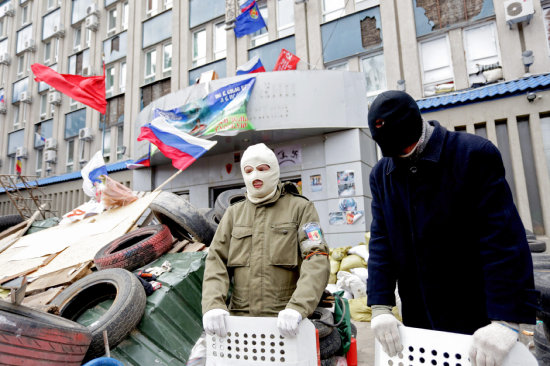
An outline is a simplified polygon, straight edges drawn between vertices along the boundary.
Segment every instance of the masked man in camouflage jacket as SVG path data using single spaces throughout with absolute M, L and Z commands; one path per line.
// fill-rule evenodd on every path
M 279 182 L 279 164 L 274 152 L 262 143 L 249 147 L 243 154 L 241 161 L 241 170 L 246 186 L 246 199 L 229 207 L 223 216 L 209 250 L 204 274 L 202 300 L 203 325 L 207 334 L 227 335 L 225 318 L 230 314 L 239 316 L 272 317 L 278 316 L 278 328 L 282 335 L 290 337 L 295 336 L 300 321 L 311 314 L 318 303 L 322 293 L 327 284 L 330 270 L 327 247 L 320 229 L 318 216 L 314 204 Z M 233 283 L 233 290 L 228 307 L 226 303 L 231 280 Z

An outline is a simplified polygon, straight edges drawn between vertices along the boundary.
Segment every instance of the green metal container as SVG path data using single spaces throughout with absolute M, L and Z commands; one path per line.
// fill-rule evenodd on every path
M 164 261 L 168 260 L 172 266 L 172 270 L 161 275 L 157 280 L 163 286 L 148 297 L 144 316 L 136 329 L 122 342 L 115 348 L 111 350 L 111 356 L 126 365 L 161 366 L 184 366 L 192 348 L 202 332 L 201 292 L 206 252 L 196 252 L 192 253 L 180 253 L 166 254 L 146 267 L 161 266 Z M 108 308 L 113 301 L 109 300 L 88 311 L 79 318 L 78 322 L 89 323 L 101 316 L 103 306 Z

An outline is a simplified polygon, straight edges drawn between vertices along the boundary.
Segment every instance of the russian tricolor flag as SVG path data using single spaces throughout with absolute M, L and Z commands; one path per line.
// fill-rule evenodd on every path
M 237 68 L 236 75 L 240 75 L 254 73 L 264 72 L 266 71 L 261 61 L 257 55 L 252 58 L 246 63 L 242 65 Z
M 165 121 L 164 117 L 157 117 L 151 122 L 141 127 L 141 133 L 137 139 L 138 141 L 147 140 L 158 147 L 161 152 L 167 157 L 171 159 L 174 167 L 181 170 L 184 170 L 215 145 L 218 141 L 210 141 L 192 136 L 182 131 Z

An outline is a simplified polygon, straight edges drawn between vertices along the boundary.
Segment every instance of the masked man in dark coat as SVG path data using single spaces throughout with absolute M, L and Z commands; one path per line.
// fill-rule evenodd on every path
M 504 166 L 498 149 L 488 140 L 471 134 L 448 131 L 436 121 L 423 121 L 417 103 L 405 92 L 389 91 L 378 95 L 368 113 L 369 128 L 384 156 L 373 169 L 370 178 L 373 217 L 369 253 L 367 290 L 369 306 L 373 309 L 372 330 L 386 352 L 392 357 L 402 349 L 398 329 L 399 321 L 391 314 L 391 307 L 395 305 L 394 291 L 397 283 L 402 305 L 403 322 L 406 326 L 474 335 L 469 359 L 477 366 L 500 365 L 517 340 L 520 322 L 534 324 L 536 298 L 531 257 L 524 229 L 505 178 Z

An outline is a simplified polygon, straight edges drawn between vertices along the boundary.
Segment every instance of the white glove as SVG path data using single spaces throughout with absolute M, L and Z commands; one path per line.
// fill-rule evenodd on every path
M 371 328 L 373 331 L 375 337 L 381 344 L 385 352 L 391 357 L 396 355 L 404 349 L 400 339 L 400 335 L 397 327 L 403 324 L 396 319 L 394 315 L 390 314 L 381 314 L 371 319 Z
M 501 365 L 506 356 L 517 341 L 518 335 L 518 331 L 513 330 L 510 326 L 494 321 L 492 323 L 477 330 L 473 335 L 473 342 L 469 352 L 470 360 L 473 366 L 497 366 Z
M 297 311 L 293 309 L 288 308 L 279 312 L 278 317 L 277 323 L 278 329 L 281 335 L 285 337 L 295 337 L 298 332 L 298 326 L 302 318 L 301 314 Z
M 229 314 L 227 310 L 221 309 L 213 309 L 206 312 L 203 316 L 203 327 L 206 333 L 210 335 L 216 334 L 220 337 L 224 337 L 227 335 L 226 318 Z

